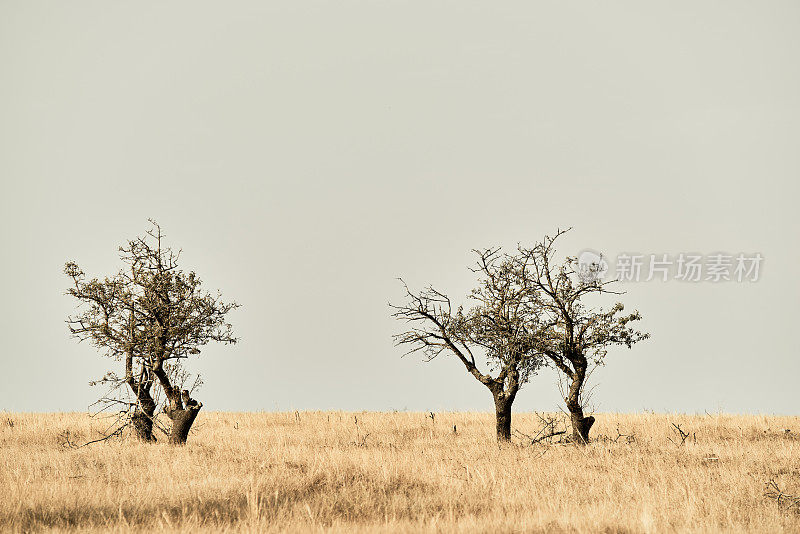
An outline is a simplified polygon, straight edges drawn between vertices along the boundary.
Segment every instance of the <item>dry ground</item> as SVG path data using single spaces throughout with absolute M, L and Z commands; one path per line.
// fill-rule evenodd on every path
M 121 438 L 76 449 L 65 446 L 67 430 L 78 444 L 94 438 L 102 423 L 83 414 L 0 414 L 0 530 L 139 531 L 277 531 L 548 532 L 800 532 L 800 513 L 764 496 L 766 482 L 773 478 L 786 493 L 800 494 L 800 418 L 715 415 L 600 414 L 592 435 L 616 438 L 620 432 L 634 438 L 600 439 L 588 446 L 515 444 L 498 447 L 493 437 L 493 415 L 470 413 L 438 413 L 434 420 L 424 413 L 216 413 L 203 411 L 187 446 L 149 445 Z M 515 427 L 531 434 L 539 424 L 534 414 L 515 414 Z M 670 428 L 675 421 L 692 435 L 682 447 L 676 431 Z

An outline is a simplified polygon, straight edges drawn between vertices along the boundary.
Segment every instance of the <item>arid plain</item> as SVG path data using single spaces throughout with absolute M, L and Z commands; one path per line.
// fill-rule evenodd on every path
M 800 532 L 800 514 L 792 502 L 770 496 L 771 480 L 785 494 L 800 495 L 800 417 L 765 416 L 646 414 L 599 414 L 590 445 L 536 443 L 517 433 L 512 444 L 497 445 L 492 413 L 379 413 L 323 412 L 245 413 L 202 412 L 186 446 L 141 443 L 124 437 L 75 448 L 98 436 L 105 421 L 82 414 L 1 414 L 0 430 L 0 531 L 103 531 L 388 532 Z M 532 437 L 540 427 L 540 414 L 515 414 L 514 428 Z M 674 423 L 686 433 L 683 440 Z

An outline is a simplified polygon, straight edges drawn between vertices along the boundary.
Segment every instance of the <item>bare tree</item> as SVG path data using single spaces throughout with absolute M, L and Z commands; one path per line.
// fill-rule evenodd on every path
M 75 262 L 67 262 L 64 273 L 72 279 L 72 286 L 66 292 L 80 302 L 79 314 L 66 319 L 71 335 L 82 341 L 88 341 L 111 358 L 124 362 L 124 378 L 111 371 L 98 382 L 111 385 L 111 392 L 103 400 L 122 406 L 137 436 L 148 441 L 154 440 L 153 425 L 159 402 L 158 388 L 163 392 L 166 413 L 172 423 L 169 438 L 170 443 L 183 444 L 202 404 L 190 397 L 190 389 L 183 389 L 188 376 L 182 365 L 184 359 L 200 353 L 200 348 L 212 341 L 230 344 L 237 343 L 230 324 L 225 321 L 226 315 L 240 305 L 222 301 L 219 293 L 212 295 L 202 290 L 200 280 L 194 272 L 186 273 L 178 268 L 180 253 L 162 246 L 163 235 L 159 225 L 151 220 L 151 227 L 144 236 L 135 238 L 119 249 L 124 268 L 112 277 L 88 279 Z M 125 385 L 133 398 L 126 401 Z
M 629 324 L 642 319 L 638 311 L 623 315 L 624 305 L 618 302 L 609 309 L 587 307 L 581 300 L 593 294 L 623 294 L 608 288 L 617 280 L 604 281 L 598 276 L 588 276 L 578 271 L 578 258 L 568 257 L 560 264 L 555 259 L 555 241 L 568 230 L 558 230 L 553 237 L 547 236 L 532 248 L 519 247 L 515 259 L 517 266 L 518 283 L 526 288 L 529 320 L 536 324 L 540 332 L 537 349 L 568 381 L 565 402 L 570 415 L 573 432 L 573 441 L 587 444 L 594 417 L 584 415 L 583 393 L 590 367 L 602 362 L 610 346 L 621 345 L 631 348 L 633 344 L 648 338 L 649 334 L 634 330 Z
M 407 302 L 398 306 L 390 305 L 394 310 L 393 316 L 409 324 L 408 330 L 394 336 L 396 344 L 410 347 L 407 353 L 422 352 L 428 362 L 443 352 L 451 353 L 460 360 L 471 375 L 488 388 L 493 397 L 496 411 L 496 432 L 499 441 L 510 441 L 512 405 L 519 390 L 541 364 L 543 360 L 534 352 L 539 334 L 535 320 L 531 321 L 525 314 L 530 307 L 529 294 L 518 282 L 513 258 L 500 253 L 500 249 L 475 250 L 478 257 L 477 264 L 473 271 L 479 273 L 479 285 L 468 298 L 476 304 L 466 312 L 461 305 L 454 311 L 450 298 L 431 287 L 417 293 L 412 292 L 404 282 Z M 478 362 L 482 358 L 486 359 L 487 372 L 480 371 Z

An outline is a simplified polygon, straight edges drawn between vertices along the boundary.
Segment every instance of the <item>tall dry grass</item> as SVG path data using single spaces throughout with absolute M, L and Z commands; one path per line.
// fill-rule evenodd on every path
M 499 447 L 493 437 L 493 415 L 476 413 L 438 413 L 434 419 L 423 413 L 201 413 L 187 446 L 149 445 L 121 438 L 73 450 L 66 443 L 92 440 L 103 423 L 81 414 L 0 414 L 0 528 L 5 531 L 57 530 L 104 531 L 283 531 L 380 532 L 384 531 L 487 532 L 800 532 L 800 514 L 764 496 L 764 483 L 773 478 L 785 492 L 800 494 L 800 418 L 792 417 L 710 415 L 600 414 L 592 435 L 616 438 L 620 432 L 633 438 L 599 439 L 588 446 L 512 444 Z M 515 414 L 515 427 L 531 434 L 539 422 L 533 414 Z M 682 447 L 676 431 L 670 427 L 674 421 L 692 435 Z

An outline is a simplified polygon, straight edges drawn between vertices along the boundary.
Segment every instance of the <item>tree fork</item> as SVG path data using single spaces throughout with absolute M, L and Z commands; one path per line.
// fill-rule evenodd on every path
M 191 398 L 188 389 L 181 392 L 180 388 L 171 384 L 167 375 L 163 368 L 163 360 L 158 360 L 153 372 L 159 380 L 167 397 L 168 403 L 165 412 L 172 422 L 172 426 L 168 440 L 170 444 L 182 445 L 186 443 L 189 432 L 203 404 Z

